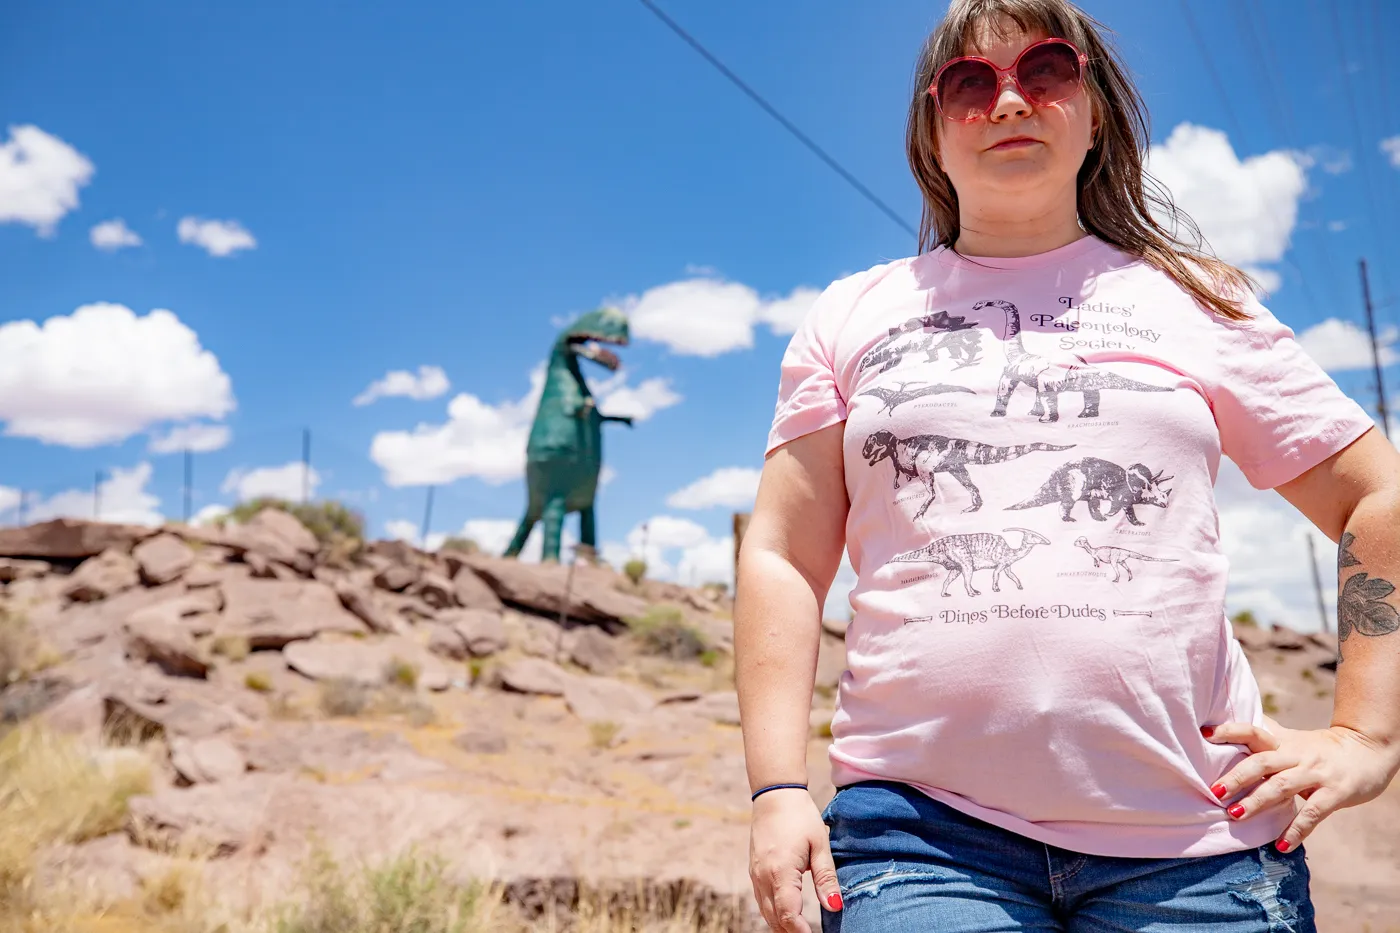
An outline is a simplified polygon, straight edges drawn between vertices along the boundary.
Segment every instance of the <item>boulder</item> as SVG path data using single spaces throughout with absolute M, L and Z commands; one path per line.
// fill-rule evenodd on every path
M 417 596 L 434 609 L 446 609 L 456 605 L 456 597 L 453 582 L 442 575 L 432 572 L 424 572 L 409 589 L 409 594 Z
M 24 527 L 0 529 L 0 557 L 34 558 L 63 561 L 83 561 L 110 550 L 128 554 L 134 543 L 151 534 L 151 529 L 138 527 L 61 518 Z
M 379 633 L 396 633 L 402 628 L 392 616 L 384 612 L 375 604 L 368 589 L 342 578 L 334 584 L 336 594 L 344 608 L 365 623 L 371 631 Z
M 592 626 L 584 626 L 572 637 L 569 652 L 570 659 L 576 664 L 594 674 L 605 675 L 613 673 L 622 663 L 622 654 L 617 645 L 615 638 Z
M 652 697 L 640 687 L 610 678 L 577 676 L 567 678 L 564 683 L 564 698 L 570 710 L 586 722 L 611 722 L 622 724 L 635 720 L 649 713 L 656 705 Z
M 285 510 L 277 508 L 264 508 L 242 527 L 274 536 L 299 553 L 309 556 L 315 555 L 320 549 L 320 543 L 314 534 L 308 529 L 294 516 Z
M 225 602 L 219 633 L 246 637 L 251 647 L 257 649 L 279 649 L 297 640 L 308 639 L 325 632 L 355 633 L 365 631 L 365 623 L 345 609 L 334 590 L 319 582 L 302 580 L 290 581 L 245 579 L 226 581 L 222 586 Z
M 345 680 L 371 687 L 387 684 L 392 666 L 396 663 L 407 663 L 416 670 L 416 684 L 430 690 L 443 690 L 451 684 L 451 674 L 443 664 L 412 639 L 396 636 L 371 640 L 338 640 L 319 638 L 292 643 L 283 648 L 283 657 L 291 668 L 314 680 Z
M 739 704 L 735 693 L 727 691 L 706 694 L 689 706 L 693 711 L 715 722 L 731 725 L 740 725 Z
M 123 633 L 123 625 L 128 617 L 138 610 L 184 596 L 184 588 L 181 582 L 155 588 L 133 587 L 99 602 L 62 604 L 55 602 L 42 604 L 28 611 L 31 627 L 43 633 L 44 640 L 58 653 L 66 655 L 99 643 L 110 637 L 119 638 Z
M 277 776 L 252 774 L 214 784 L 164 788 L 154 794 L 134 797 L 129 801 L 129 834 L 134 842 L 160 849 L 214 857 L 226 857 L 236 853 L 261 854 L 270 838 L 266 816 L 269 803 L 288 779 Z
M 559 564 L 529 564 L 513 559 L 490 557 L 482 554 L 462 555 L 465 565 L 485 579 L 504 602 L 517 604 L 556 617 L 563 606 L 569 568 Z M 576 566 L 569 596 L 568 617 L 572 620 L 600 625 L 618 634 L 626 629 L 625 618 L 643 615 L 649 606 L 643 599 L 618 591 L 617 584 L 622 578 L 608 570 L 586 566 Z
M 218 737 L 196 740 L 176 738 L 170 741 L 171 763 L 179 775 L 189 784 L 205 784 L 231 780 L 242 775 L 246 769 L 246 762 L 236 747 L 226 739 Z
M 75 602 L 92 602 L 99 601 L 136 586 L 140 583 L 139 568 L 137 563 L 127 552 L 113 548 L 84 561 L 68 579 L 63 591 L 65 597 Z
M 209 665 L 202 657 L 189 633 L 181 624 L 181 619 L 176 604 L 167 603 L 141 610 L 130 616 L 125 624 L 127 635 L 127 656 L 135 660 L 155 663 L 168 675 L 202 678 L 207 676 Z
M 402 592 L 406 590 L 418 580 L 421 572 L 420 568 L 411 565 L 393 564 L 382 569 L 374 576 L 374 584 L 381 589 L 393 592 Z
M 489 656 L 503 649 L 506 644 L 506 632 L 501 613 L 475 609 L 454 609 L 440 613 L 437 622 L 450 626 L 460 637 L 469 653 L 477 657 Z
M 193 589 L 212 587 L 218 585 L 224 578 L 224 574 L 234 568 L 220 567 L 200 561 L 193 564 L 182 576 L 183 581 L 188 588 Z
M 470 656 L 464 639 L 453 627 L 442 625 L 433 625 L 428 644 L 428 651 L 451 660 L 460 661 L 466 660 Z
M 139 688 L 120 688 L 114 691 L 105 691 L 103 699 L 103 728 L 106 733 L 137 741 L 159 736 L 209 737 L 245 724 L 248 720 L 229 706 L 188 692 L 172 692 L 156 696 L 142 695 Z
M 1275 649 L 1287 651 L 1301 651 L 1310 644 L 1302 634 L 1292 628 L 1280 625 L 1273 625 L 1269 638 L 1269 645 Z
M 501 685 L 506 689 L 520 693 L 551 696 L 563 696 L 569 675 L 557 665 L 539 658 L 523 658 L 504 665 L 499 672 Z
M 500 730 L 485 725 L 469 728 L 456 735 L 452 741 L 456 747 L 471 754 L 502 754 L 507 751 L 508 745 L 506 735 Z
M 850 624 L 849 620 L 843 620 L 823 618 L 821 624 L 823 630 L 829 634 L 843 639 Z
M 194 553 L 180 537 L 167 532 L 158 534 L 139 543 L 132 549 L 132 556 L 138 564 L 142 581 L 149 586 L 159 586 L 180 578 L 194 563 Z
M 36 579 L 47 575 L 52 569 L 52 565 L 46 561 L 5 558 L 0 558 L 0 584 L 7 584 L 17 580 Z
M 279 509 L 265 508 L 246 523 L 235 527 L 229 533 L 243 551 L 243 560 L 257 565 L 263 573 L 271 573 L 271 562 L 278 562 L 303 575 L 309 574 L 314 566 L 312 556 L 317 549 L 307 550 L 305 545 L 316 540 L 294 517 Z
M 500 610 L 503 604 L 500 598 L 485 580 L 468 567 L 463 566 L 459 565 L 451 579 L 457 604 L 467 609 Z

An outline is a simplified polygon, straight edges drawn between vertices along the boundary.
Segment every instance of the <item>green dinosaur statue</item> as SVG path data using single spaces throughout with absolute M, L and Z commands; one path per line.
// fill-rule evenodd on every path
M 568 512 L 580 512 L 580 543 L 596 553 L 595 495 L 602 462 L 602 423 L 618 422 L 631 426 L 631 417 L 601 415 L 580 369 L 579 356 L 616 371 L 620 364 L 617 356 L 596 343 L 629 344 L 629 329 L 626 317 L 616 309 L 604 308 L 583 315 L 556 338 L 548 363 L 544 386 L 527 445 L 526 478 L 528 497 L 526 511 L 504 556 L 517 557 L 537 521 L 544 520 L 543 561 L 558 563 L 562 523 Z

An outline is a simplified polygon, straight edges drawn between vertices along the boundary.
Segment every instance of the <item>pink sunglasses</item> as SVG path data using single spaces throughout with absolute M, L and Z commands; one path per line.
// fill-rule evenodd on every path
M 1062 38 L 1048 38 L 1032 44 L 1021 52 L 1011 67 L 1003 69 L 981 56 L 966 56 L 951 60 L 939 70 L 928 90 L 941 114 L 947 119 L 957 122 L 968 122 L 990 114 L 1000 94 L 1003 76 L 1010 75 L 1021 96 L 1035 106 L 1045 106 L 1066 100 L 1078 92 L 1083 83 L 1083 68 L 1089 60 L 1076 46 Z

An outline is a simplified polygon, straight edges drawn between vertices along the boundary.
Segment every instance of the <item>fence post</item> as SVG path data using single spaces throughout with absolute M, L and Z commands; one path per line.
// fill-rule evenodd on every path
M 310 428 L 303 428 L 303 451 L 302 504 L 307 504 L 309 500 L 310 477 L 309 479 L 310 467 L 311 433 Z
M 184 452 L 184 500 L 183 505 L 184 513 L 183 521 L 187 526 L 191 520 L 192 504 L 192 478 L 193 468 L 192 451 L 187 447 Z

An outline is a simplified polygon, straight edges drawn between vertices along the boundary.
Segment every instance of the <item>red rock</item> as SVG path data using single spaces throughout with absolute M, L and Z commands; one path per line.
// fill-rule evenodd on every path
M 7 584 L 17 580 L 36 579 L 44 576 L 51 572 L 52 565 L 46 561 L 0 558 L 0 584 Z
M 611 722 L 623 724 L 646 715 L 657 705 L 652 697 L 640 687 L 610 678 L 581 676 L 567 678 L 564 682 L 564 698 L 571 711 L 586 722 Z
M 149 586 L 159 586 L 179 579 L 194 563 L 194 553 L 182 539 L 171 533 L 161 533 L 142 541 L 133 548 L 132 555 L 139 566 L 142 581 Z
M 516 560 L 475 554 L 463 556 L 464 564 L 484 578 L 503 601 L 518 604 L 555 617 L 563 606 L 569 571 L 567 566 L 554 564 L 527 564 Z M 621 632 L 626 628 L 624 619 L 644 614 L 648 607 L 645 601 L 619 591 L 616 587 L 621 577 L 601 568 L 579 566 L 574 568 L 573 584 L 569 590 L 568 615 L 570 619 L 601 625 L 612 631 Z
M 393 592 L 404 592 L 418 580 L 421 570 L 415 566 L 398 564 L 389 566 L 377 573 L 374 579 L 374 584 L 381 589 Z
M 150 529 L 138 527 L 61 518 L 24 527 L 0 529 L 0 557 L 34 558 L 66 561 L 85 560 L 109 550 L 129 553 L 134 543 L 152 533 Z
M 342 606 L 340 599 L 330 587 L 315 581 L 285 581 L 248 579 L 226 581 L 223 586 L 225 605 L 220 633 L 247 637 L 252 648 L 281 648 L 292 642 L 313 637 L 322 632 L 365 632 L 365 625 Z
M 537 658 L 524 658 L 505 665 L 501 668 L 499 674 L 502 685 L 509 690 L 521 693 L 551 696 L 563 696 L 569 675 L 565 671 L 549 661 Z
M 464 608 L 499 611 L 503 605 L 501 600 L 487 582 L 467 566 L 459 566 L 451 579 L 457 603 Z
M 240 776 L 246 771 L 246 763 L 236 747 L 225 738 L 213 737 L 196 740 L 177 738 L 170 741 L 171 763 L 179 774 L 190 784 L 205 784 L 231 780 Z
M 99 601 L 136 586 L 140 583 L 138 563 L 128 554 L 118 549 L 110 549 L 97 556 L 85 560 L 68 579 L 63 591 L 64 596 L 75 602 L 92 602 Z
M 431 607 L 439 610 L 449 608 L 456 605 L 456 597 L 453 582 L 441 575 L 431 572 L 424 572 L 409 589 L 409 593 L 420 598 Z
M 172 604 L 164 604 L 139 611 L 128 618 L 125 626 L 128 633 L 127 655 L 135 660 L 153 662 L 169 675 L 203 678 L 207 676 L 209 666 L 200 654 L 189 633 L 180 623 L 180 617 Z

